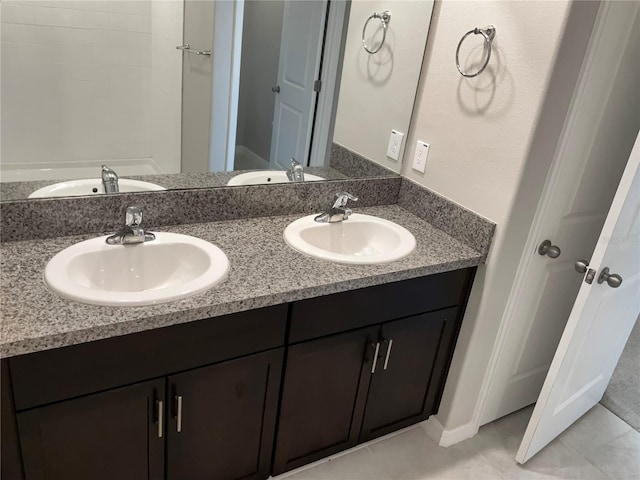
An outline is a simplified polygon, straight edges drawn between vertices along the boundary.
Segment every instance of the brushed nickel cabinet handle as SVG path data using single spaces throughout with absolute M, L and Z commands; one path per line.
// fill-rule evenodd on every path
M 182 415 L 183 397 L 181 396 L 176 396 L 177 408 L 177 424 L 176 429 L 179 434 L 182 430 Z
M 385 361 L 383 366 L 383 370 L 387 370 L 389 360 L 392 347 L 393 343 L 393 341 L 394 340 L 390 339 L 385 358 Z
M 163 406 L 164 408 L 163 401 L 161 400 L 157 400 L 157 409 L 158 415 L 157 420 L 158 426 L 157 435 L 158 433 L 158 438 L 162 438 L 163 436 L 163 419 L 164 411 Z
M 375 349 L 372 367 L 371 374 L 374 374 L 376 369 L 377 362 L 379 351 L 380 346 L 380 342 L 377 342 L 375 345 Z

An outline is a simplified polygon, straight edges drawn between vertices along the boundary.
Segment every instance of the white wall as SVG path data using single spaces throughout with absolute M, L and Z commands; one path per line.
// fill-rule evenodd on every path
M 270 90 L 277 82 L 278 69 L 284 8 L 284 0 L 246 1 L 244 13 L 240 86 L 236 144 L 247 148 L 269 163 L 275 100 L 275 94 Z
M 433 6 L 433 2 L 428 0 L 400 1 L 365 1 L 357 0 L 352 2 L 346 41 L 334 135 L 334 141 L 399 173 L 401 164 L 386 157 L 387 146 L 392 128 L 407 135 L 408 131 Z M 387 9 L 391 11 L 391 17 L 385 43 L 378 53 L 371 55 L 362 48 L 362 31 L 364 23 L 374 11 L 379 13 Z M 367 44 L 378 45 L 382 37 L 380 20 L 372 19 L 367 28 Z
M 180 112 L 180 64 L 166 61 L 166 52 L 178 58 L 175 46 L 181 43 L 182 19 L 182 1 L 123 0 L 105 1 L 3 1 L 0 5 L 2 16 L 2 122 L 3 126 L 2 159 L 4 165 L 64 162 L 100 163 L 121 159 L 149 159 L 156 154 L 161 170 L 169 172 L 179 171 L 179 152 Z M 144 162 L 138 173 L 155 173 L 155 167 L 150 172 Z
M 166 173 L 179 173 L 181 165 L 181 140 L 182 72 L 182 53 L 174 48 L 183 43 L 183 0 L 153 0 L 151 4 L 151 126 L 152 156 L 157 165 Z
M 497 222 L 497 231 L 486 266 L 479 269 L 465 318 L 437 420 L 453 439 L 459 440 L 475 434 L 473 423 L 484 377 L 525 238 L 537 203 L 537 197 L 548 168 L 570 99 L 573 86 L 571 75 L 577 76 L 582 57 L 568 47 L 552 76 L 561 44 L 585 48 L 592 27 L 587 23 L 569 31 L 565 29 L 570 10 L 570 2 L 506 1 L 441 2 L 436 5 L 405 158 L 412 159 L 417 139 L 432 144 L 424 176 L 412 169 L 410 160 L 404 162 L 402 174 Z M 476 26 L 482 27 L 493 23 L 497 30 L 491 62 L 486 72 L 473 79 L 464 79 L 456 69 L 454 61 L 455 49 L 462 35 Z M 477 62 L 483 50 L 472 46 L 481 39 L 471 36 L 460 59 L 465 62 Z M 577 32 L 582 36 L 575 43 L 562 37 Z M 586 2 L 585 7 L 593 13 L 598 3 Z
M 150 113 L 151 68 L 150 64 L 151 40 L 150 1 L 122 1 L 106 2 L 2 1 L 2 122 L 4 127 L 2 149 L 3 162 L 71 161 L 97 159 L 139 158 L 151 156 Z

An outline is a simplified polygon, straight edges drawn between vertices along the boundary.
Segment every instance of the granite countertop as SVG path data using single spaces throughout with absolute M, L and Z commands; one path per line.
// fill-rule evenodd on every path
M 478 265 L 484 262 L 485 256 L 396 205 L 354 209 L 359 213 L 375 215 L 398 223 L 413 233 L 417 241 L 417 247 L 410 255 L 396 262 L 380 265 L 341 265 L 303 255 L 288 247 L 283 238 L 283 229 L 301 214 L 167 227 L 155 230 L 188 234 L 214 243 L 227 254 L 231 266 L 227 280 L 203 293 L 170 303 L 140 307 L 106 307 L 84 304 L 63 298 L 48 289 L 43 280 L 44 268 L 51 257 L 66 247 L 97 235 L 73 236 L 5 243 L 1 245 L 0 294 L 1 309 L 0 330 L 0 357 L 7 357 L 127 334 L 262 307 Z
M 122 175 L 123 179 L 139 180 L 157 184 L 167 189 L 183 189 L 221 187 L 227 186 L 228 181 L 235 176 L 245 173 L 264 170 L 238 170 L 226 172 L 185 173 L 169 174 L 129 175 Z M 33 192 L 39 189 L 53 184 L 70 180 L 71 179 L 59 179 L 57 180 L 21 181 L 13 182 L 5 182 L 0 185 L 0 201 L 9 201 L 26 199 Z M 320 176 L 327 180 L 335 180 L 348 179 L 349 177 L 330 167 L 308 167 L 303 170 L 307 173 Z M 100 176 L 96 174 L 96 180 Z

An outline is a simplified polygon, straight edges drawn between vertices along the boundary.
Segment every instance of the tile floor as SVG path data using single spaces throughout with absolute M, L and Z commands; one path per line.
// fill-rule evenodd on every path
M 464 479 L 507 479 L 640 480 L 640 434 L 601 405 L 597 405 L 580 420 L 524 465 L 517 464 L 514 459 L 533 408 L 527 408 L 482 427 L 476 437 L 447 448 L 440 447 L 429 438 L 421 425 L 372 444 L 352 450 L 306 469 L 288 473 L 276 478 L 290 480 L 416 480 L 439 479 L 453 480 Z

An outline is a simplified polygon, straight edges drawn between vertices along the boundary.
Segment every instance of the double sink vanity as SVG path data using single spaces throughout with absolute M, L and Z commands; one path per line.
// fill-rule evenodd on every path
M 475 271 L 486 260 L 494 224 L 402 177 L 211 189 L 122 194 L 110 197 L 2 204 L 3 234 L 0 292 L 2 301 L 2 478 L 51 479 L 200 479 L 269 478 L 429 418 L 437 411 Z M 114 235 L 126 206 L 132 206 L 125 226 Z M 347 204 L 347 195 L 332 197 L 337 192 L 349 192 L 360 200 Z

